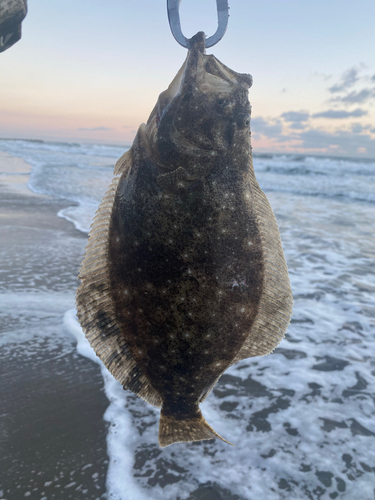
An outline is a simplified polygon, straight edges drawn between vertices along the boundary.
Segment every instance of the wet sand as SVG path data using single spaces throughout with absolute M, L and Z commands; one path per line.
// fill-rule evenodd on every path
M 29 165 L 0 152 L 0 226 L 1 230 L 0 303 L 0 398 L 1 402 L 0 421 L 0 499 L 17 500 L 27 498 L 31 500 L 74 499 L 92 499 L 105 498 L 105 485 L 108 460 L 106 449 L 106 424 L 103 415 L 108 405 L 99 366 L 77 354 L 73 340 L 63 328 L 63 313 L 74 306 L 74 295 L 77 284 L 76 278 L 87 237 L 75 229 L 73 225 L 57 216 L 57 212 L 69 204 L 30 193 L 27 187 Z M 42 306 L 44 301 L 55 302 L 57 307 L 51 312 Z

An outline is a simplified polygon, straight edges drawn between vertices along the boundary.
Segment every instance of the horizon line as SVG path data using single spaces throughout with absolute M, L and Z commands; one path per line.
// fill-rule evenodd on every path
M 271 156 L 280 155 L 293 156 L 297 155 L 307 157 L 321 157 L 338 159 L 347 160 L 357 160 L 361 161 L 366 160 L 375 162 L 375 157 L 367 157 L 343 156 L 330 154 L 320 153 L 304 153 L 300 151 L 290 152 L 270 151 L 266 151 L 256 152 L 252 151 L 253 156 L 255 157 L 263 155 L 273 155 Z M 91 142 L 79 141 L 59 140 L 34 139 L 16 138 L 9 138 L 0 137 L 0 141 L 21 141 L 39 143 L 56 143 L 60 144 L 97 145 L 105 146 L 110 147 L 117 147 L 121 148 L 126 147 L 130 149 L 132 146 L 132 144 L 118 144 L 114 143 L 110 144 L 102 142 Z

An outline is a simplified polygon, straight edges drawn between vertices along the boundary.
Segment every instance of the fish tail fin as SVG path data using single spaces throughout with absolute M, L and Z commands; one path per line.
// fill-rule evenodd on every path
M 174 443 L 207 440 L 217 438 L 234 447 L 234 445 L 222 437 L 208 424 L 199 409 L 198 414 L 192 417 L 186 416 L 186 418 L 181 418 L 181 416 L 165 415 L 162 410 L 160 415 L 159 434 L 159 446 L 163 448 Z

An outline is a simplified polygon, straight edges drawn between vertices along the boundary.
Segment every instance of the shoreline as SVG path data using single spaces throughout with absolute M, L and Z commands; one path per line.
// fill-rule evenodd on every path
M 77 284 L 76 280 L 87 237 L 66 220 L 56 215 L 61 210 L 73 204 L 31 192 L 27 186 L 31 166 L 21 159 L 0 151 L 0 220 L 2 235 L 2 264 L 0 274 L 0 294 L 7 298 L 0 306 L 2 337 L 0 360 L 2 412 L 0 418 L 0 499 L 5 500 L 20 500 L 26 497 L 32 500 L 74 499 L 79 498 L 92 500 L 105 497 L 108 462 L 106 438 L 108 424 L 102 418 L 109 403 L 104 393 L 100 366 L 77 354 L 75 343 L 63 327 L 63 316 L 67 309 L 74 307 L 74 295 Z

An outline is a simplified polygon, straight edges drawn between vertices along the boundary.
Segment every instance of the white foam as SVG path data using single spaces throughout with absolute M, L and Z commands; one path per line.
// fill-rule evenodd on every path
M 86 202 L 85 204 L 82 203 L 77 206 L 71 207 L 66 208 L 59 211 L 57 215 L 73 223 L 76 229 L 88 235 L 92 221 L 98 207 L 97 203 Z
M 375 196 L 373 187 L 375 182 L 375 163 L 367 160 L 360 161 L 330 158 L 283 155 L 267 158 L 254 158 L 254 165 L 259 185 L 266 191 L 286 192 L 320 197 L 324 196 L 342 198 L 350 198 L 354 200 L 360 200 L 375 203 Z
M 131 418 L 125 408 L 126 397 L 122 387 L 103 366 L 102 373 L 105 384 L 105 391 L 108 398 L 111 403 L 104 415 L 104 419 L 110 424 L 107 437 L 108 453 L 110 460 L 107 477 L 107 491 L 109 500 L 149 500 L 150 496 L 140 488 L 139 484 L 137 484 L 132 474 L 134 461 L 132 450 L 137 443 L 138 437 L 134 431 Z
M 0 317 L 2 324 L 2 334 L 0 337 L 0 346 L 3 347 L 8 344 L 23 343 L 37 336 L 42 338 L 51 336 L 51 328 L 40 328 L 40 322 L 47 316 L 50 324 L 54 322 L 60 322 L 64 313 L 72 303 L 72 294 L 68 292 L 6 292 L 0 294 L 0 302 L 1 306 Z M 11 325 L 13 317 L 17 322 L 18 327 L 15 331 L 11 327 L 5 331 L 3 317 Z

